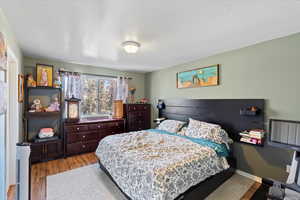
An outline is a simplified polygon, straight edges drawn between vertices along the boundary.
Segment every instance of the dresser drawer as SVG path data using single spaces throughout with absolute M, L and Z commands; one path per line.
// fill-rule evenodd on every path
M 144 111 L 148 109 L 149 107 L 149 105 L 137 104 L 133 104 L 135 105 L 128 105 L 128 111 Z
M 98 123 L 96 124 L 92 124 L 88 125 L 88 129 L 91 130 L 96 130 L 105 128 L 105 124 L 103 123 Z
M 67 137 L 67 141 L 68 145 L 69 143 L 73 143 L 83 141 L 95 140 L 99 140 L 99 133 L 97 132 L 90 132 L 88 133 L 76 133 L 68 134 Z
M 116 121 L 118 122 L 114 122 L 106 123 L 106 127 L 105 128 L 109 130 L 119 129 L 124 128 L 124 122 L 122 121 Z
M 65 143 L 65 147 L 66 155 L 73 155 L 82 153 L 91 152 L 95 151 L 97 147 L 100 140 L 105 137 L 109 135 L 121 133 L 125 132 L 125 125 L 124 120 L 117 120 L 113 119 L 111 120 L 98 121 L 87 123 L 81 122 L 77 124 L 75 123 L 69 124 L 65 123 L 64 129 Z
M 81 153 L 92 152 L 96 150 L 98 146 L 99 142 L 97 141 L 91 141 L 87 142 L 80 142 L 69 144 L 68 143 L 66 151 L 68 155 L 78 154 Z
M 131 131 L 138 131 L 148 129 L 144 127 L 146 126 L 142 125 L 138 125 L 134 124 L 136 125 L 131 125 L 128 129 L 129 133 Z
M 70 132 L 79 132 L 86 131 L 88 130 L 88 126 L 86 125 L 76 125 L 72 126 L 65 126 L 65 131 L 69 133 Z
M 114 128 L 116 129 L 111 129 L 106 131 L 106 135 L 112 135 L 122 133 L 124 132 L 124 129 L 119 128 L 121 129 Z

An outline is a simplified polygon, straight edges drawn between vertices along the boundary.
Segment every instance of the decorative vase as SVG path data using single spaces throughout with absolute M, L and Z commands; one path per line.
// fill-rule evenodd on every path
M 114 100 L 113 103 L 113 113 L 114 111 L 113 116 L 113 118 L 119 118 L 117 119 L 122 118 L 123 118 L 123 101 L 121 100 Z
M 129 88 L 130 96 L 130 100 L 132 104 L 135 103 L 135 99 L 134 96 L 136 89 L 137 88 Z

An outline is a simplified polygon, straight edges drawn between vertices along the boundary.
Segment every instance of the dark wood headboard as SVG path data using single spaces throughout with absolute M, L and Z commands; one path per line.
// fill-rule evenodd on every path
M 169 119 L 173 119 L 177 120 L 186 121 L 190 118 L 207 122 L 218 124 L 225 130 L 226 130 L 232 139 L 237 140 L 239 132 L 244 130 L 249 129 L 257 128 L 264 129 L 264 99 L 161 99 L 165 104 L 165 109 L 159 111 L 159 117 L 164 117 Z M 251 106 L 259 107 L 259 112 L 253 116 L 248 116 L 240 115 L 240 109 L 247 108 Z

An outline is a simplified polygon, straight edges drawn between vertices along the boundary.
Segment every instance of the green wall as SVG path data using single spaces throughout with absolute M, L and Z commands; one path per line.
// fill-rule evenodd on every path
M 261 98 L 266 100 L 266 111 L 267 119 L 272 118 L 296 120 L 300 120 L 300 108 L 299 104 L 300 100 L 300 34 L 299 33 L 290 36 L 265 42 L 244 48 L 204 58 L 197 61 L 180 65 L 146 74 L 146 96 L 150 99 L 153 104 L 153 117 L 157 117 L 157 113 L 155 108 L 155 104 L 159 98 L 183 98 L 206 99 L 226 99 Z M 234 153 L 238 160 L 238 169 L 242 170 L 261 177 L 269 177 L 280 180 L 285 180 L 286 176 L 285 170 L 286 164 L 290 163 L 291 159 L 291 153 L 283 150 L 267 146 L 262 148 L 236 143 L 234 146 Z M 181 89 L 176 89 L 176 73 L 179 72 L 213 64 L 220 64 L 220 85 L 216 86 L 199 88 Z
M 126 72 L 115 70 L 110 69 L 102 67 L 97 67 L 85 65 L 61 62 L 52 60 L 43 59 L 39 59 L 27 57 L 25 57 L 24 60 L 25 74 L 35 72 L 35 69 L 36 63 L 48 64 L 52 65 L 56 68 L 63 68 L 66 70 L 74 71 L 77 72 L 93 74 L 98 75 L 104 75 L 117 76 L 121 75 L 130 77 L 133 79 L 129 81 L 129 87 L 135 87 L 136 89 L 135 97 L 138 99 L 145 97 L 145 74 L 141 73 L 130 72 Z

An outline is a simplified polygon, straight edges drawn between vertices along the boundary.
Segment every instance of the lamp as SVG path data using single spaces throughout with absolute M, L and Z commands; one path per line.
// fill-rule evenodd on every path
M 133 41 L 126 41 L 122 43 L 122 46 L 127 53 L 131 54 L 136 53 L 141 45 L 137 42 Z
M 78 122 L 80 118 L 79 113 L 80 115 L 79 110 L 79 102 L 82 100 L 75 98 L 73 95 L 72 98 L 64 100 L 67 102 L 67 116 L 66 121 L 69 122 Z

